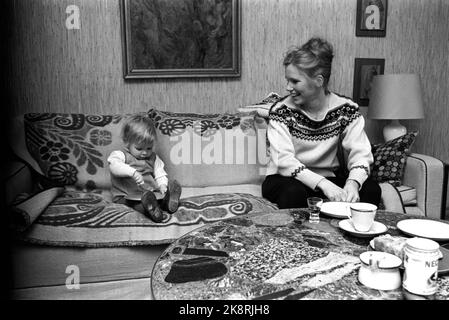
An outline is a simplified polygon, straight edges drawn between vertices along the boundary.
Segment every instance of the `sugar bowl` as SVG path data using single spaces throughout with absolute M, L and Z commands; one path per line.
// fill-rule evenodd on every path
M 402 283 L 401 275 L 399 269 L 402 263 L 401 259 L 395 255 L 384 252 L 376 251 L 367 251 L 360 255 L 361 264 L 358 276 L 359 281 L 364 285 L 371 288 L 379 290 L 393 290 L 401 287 Z

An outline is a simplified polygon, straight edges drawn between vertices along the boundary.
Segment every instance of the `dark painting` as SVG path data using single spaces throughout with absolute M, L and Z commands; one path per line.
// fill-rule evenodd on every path
M 240 45 L 239 26 L 239 9 L 237 0 L 124 0 L 124 21 L 126 44 L 126 64 L 125 77 L 154 77 L 239 76 Z
M 385 59 L 356 58 L 355 59 L 355 64 L 353 86 L 353 98 L 355 102 L 359 104 L 359 106 L 369 106 L 369 97 L 372 83 L 374 76 L 384 74 Z

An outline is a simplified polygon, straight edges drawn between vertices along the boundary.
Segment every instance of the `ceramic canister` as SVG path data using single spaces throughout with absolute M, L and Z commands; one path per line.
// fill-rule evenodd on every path
M 418 295 L 433 295 L 437 290 L 438 265 L 439 255 L 439 244 L 433 240 L 415 237 L 407 240 L 404 249 L 404 268 L 405 268 L 402 285 L 405 290 Z

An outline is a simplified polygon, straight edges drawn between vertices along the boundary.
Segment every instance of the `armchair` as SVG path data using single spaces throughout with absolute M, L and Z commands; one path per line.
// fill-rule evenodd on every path
M 388 183 L 381 183 L 382 195 L 382 199 L 386 210 L 405 213 L 406 214 L 415 214 L 435 218 L 440 218 L 444 217 L 443 212 L 446 208 L 443 208 L 443 190 L 444 168 L 443 162 L 430 156 L 415 153 L 411 153 L 407 158 L 403 179 L 403 186 L 396 187 Z M 416 196 L 409 197 L 405 202 L 405 192 L 416 191 Z

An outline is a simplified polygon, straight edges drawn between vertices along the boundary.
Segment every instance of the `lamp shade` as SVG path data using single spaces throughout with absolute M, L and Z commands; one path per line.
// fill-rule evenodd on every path
M 386 119 L 390 120 L 397 119 L 419 119 L 424 118 L 423 103 L 422 99 L 420 83 L 418 75 L 414 74 L 389 74 L 387 75 L 380 75 L 374 76 L 369 97 L 369 105 L 367 117 L 373 119 Z

